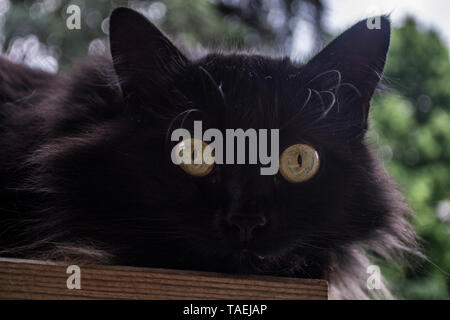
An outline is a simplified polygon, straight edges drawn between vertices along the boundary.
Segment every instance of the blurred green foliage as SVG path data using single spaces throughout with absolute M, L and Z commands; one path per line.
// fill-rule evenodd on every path
M 423 241 L 424 252 L 431 261 L 415 264 L 410 269 L 405 265 L 395 268 L 387 265 L 383 267 L 383 272 L 391 282 L 397 295 L 402 298 L 430 298 L 449 299 L 450 242 L 450 63 L 448 50 L 434 31 L 421 30 L 413 19 L 408 19 L 393 34 L 386 74 L 387 91 L 375 98 L 372 110 L 371 128 L 369 139 L 377 149 L 379 158 L 384 161 L 388 171 L 399 183 L 417 215 L 413 222 Z M 76 59 L 85 57 L 90 51 L 107 50 L 108 15 L 114 6 L 125 5 L 140 11 L 174 38 L 194 50 L 204 47 L 258 48 L 276 52 L 280 51 L 289 52 L 299 21 L 309 23 L 314 31 L 314 43 L 318 49 L 327 36 L 323 22 L 324 2 L 319 0 L 248 0 L 244 1 L 222 0 L 109 1 L 65 0 L 26 0 L 18 1 L 0 0 L 0 42 L 3 52 L 12 58 L 50 71 L 65 70 Z M 81 30 L 69 30 L 66 26 L 66 9 L 69 4 L 78 4 L 81 9 Z
M 423 251 L 430 261 L 421 263 L 413 268 L 405 269 L 403 273 L 399 273 L 394 270 L 387 270 L 400 297 L 415 299 L 425 298 L 436 299 L 449 299 L 450 245 L 450 68 L 449 52 L 435 31 L 420 30 L 414 19 L 408 18 L 402 26 L 394 31 L 385 76 L 387 85 L 390 89 L 390 93 L 384 93 L 376 98 L 372 110 L 372 125 L 371 140 L 378 146 L 379 156 L 385 163 L 387 169 L 400 185 L 416 214 L 414 222 L 417 231 L 423 240 Z
M 41 51 L 55 58 L 63 71 L 74 59 L 84 57 L 92 46 L 103 46 L 98 42 L 107 38 L 109 14 L 114 7 L 127 6 L 139 11 L 176 40 L 193 49 L 198 49 L 200 44 L 206 47 L 244 48 L 271 49 L 275 53 L 284 52 L 289 53 L 292 44 L 293 34 L 299 21 L 306 21 L 316 34 L 314 44 L 321 45 L 324 38 L 323 15 L 324 10 L 321 0 L 248 0 L 244 1 L 226 0 L 197 0 L 193 1 L 179 0 L 150 1 L 134 0 L 99 0 L 95 1 L 79 0 L 0 0 L 0 43 L 5 51 L 11 51 L 14 40 L 23 39 L 30 35 L 36 36 L 41 42 Z M 67 7 L 74 4 L 81 8 L 81 30 L 69 30 L 64 23 L 68 17 Z M 49 70 L 56 70 L 50 66 Z

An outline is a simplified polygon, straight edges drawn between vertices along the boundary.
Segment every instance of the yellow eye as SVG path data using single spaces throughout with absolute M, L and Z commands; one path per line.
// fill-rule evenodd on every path
M 300 183 L 308 180 L 316 174 L 319 168 L 319 157 L 317 151 L 309 145 L 303 144 L 297 144 L 289 147 L 283 151 L 280 160 L 280 172 L 287 181 L 291 183 Z
M 207 175 L 211 172 L 214 167 L 214 151 L 208 144 L 203 141 L 196 139 L 187 139 L 178 143 L 175 147 L 175 156 L 179 165 L 184 171 L 190 175 L 198 177 L 202 177 Z

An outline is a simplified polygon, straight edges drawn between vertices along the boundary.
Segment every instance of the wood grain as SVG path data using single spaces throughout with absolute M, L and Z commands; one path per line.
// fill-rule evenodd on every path
M 300 279 L 262 276 L 242 276 L 190 271 L 112 266 L 81 266 L 81 289 L 68 289 L 66 284 L 67 278 L 71 275 L 66 273 L 68 265 L 40 261 L 0 258 L 0 299 L 182 299 L 212 299 L 217 300 L 226 299 L 255 300 L 293 299 L 297 300 L 310 299 L 325 300 L 328 294 L 327 282 L 323 280 Z

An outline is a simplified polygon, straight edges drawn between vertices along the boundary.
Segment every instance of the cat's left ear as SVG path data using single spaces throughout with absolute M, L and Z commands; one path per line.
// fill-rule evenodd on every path
M 347 30 L 334 40 L 320 52 L 308 62 L 304 69 L 305 71 L 309 87 L 319 90 L 328 90 L 334 85 L 339 84 L 346 84 L 346 90 L 348 95 L 354 95 L 351 106 L 352 110 L 346 111 L 356 113 L 362 116 L 361 124 L 365 129 L 367 126 L 367 120 L 370 104 L 370 100 L 381 78 L 384 68 L 389 47 L 391 30 L 389 18 L 383 16 L 366 19 L 359 22 Z
M 156 90 L 163 87 L 175 72 L 186 65 L 188 60 L 162 32 L 145 17 L 139 13 L 131 9 L 121 7 L 114 10 L 110 17 L 110 47 L 115 69 L 125 96 L 144 94 L 149 94 L 149 88 Z

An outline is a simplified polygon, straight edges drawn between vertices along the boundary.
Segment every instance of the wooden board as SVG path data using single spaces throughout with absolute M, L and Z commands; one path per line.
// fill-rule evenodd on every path
M 0 299 L 211 299 L 218 300 L 225 299 L 258 300 L 289 299 L 315 299 L 322 300 L 327 299 L 328 290 L 326 281 L 262 276 L 240 276 L 203 272 L 112 266 L 80 266 L 81 274 L 81 289 L 67 289 L 67 278 L 72 275 L 66 273 L 68 265 L 40 261 L 0 258 Z

